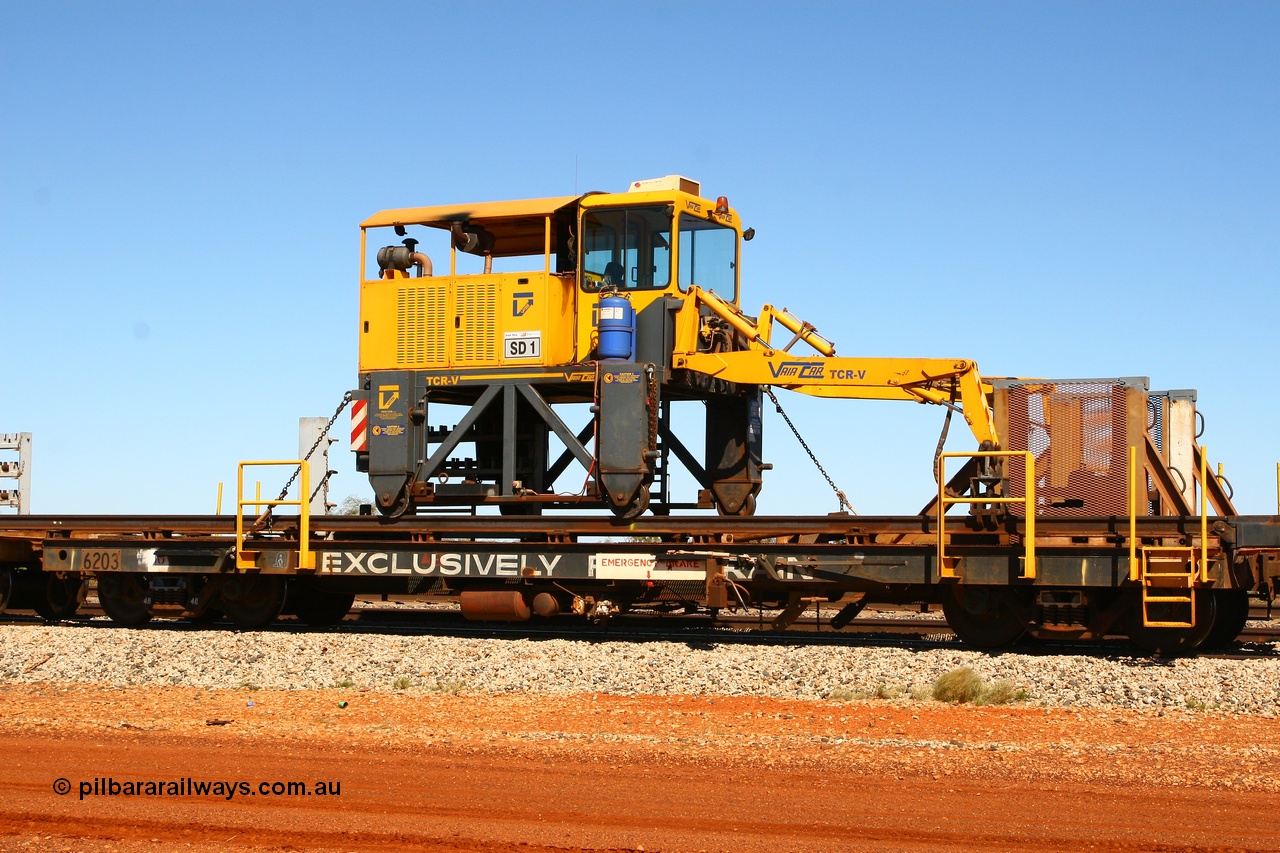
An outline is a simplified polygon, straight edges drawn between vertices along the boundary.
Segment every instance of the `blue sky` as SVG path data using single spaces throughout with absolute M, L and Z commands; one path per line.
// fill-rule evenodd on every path
M 972 357 L 986 374 L 1058 377 L 1150 376 L 1154 388 L 1198 388 L 1211 458 L 1225 462 L 1243 512 L 1274 512 L 1280 406 L 1274 388 L 1280 249 L 1280 3 L 938 3 L 774 4 L 18 3 L 0 3 L 0 279 L 5 335 L 0 432 L 33 431 L 35 512 L 212 512 L 218 481 L 234 481 L 237 460 L 294 456 L 298 416 L 331 414 L 343 391 L 355 386 L 359 221 L 381 208 L 620 190 L 634 179 L 680 172 L 701 181 L 706 195 L 725 195 L 759 234 L 743 254 L 744 305 L 779 304 L 816 323 L 844 355 Z M 782 397 L 784 406 L 861 513 L 914 513 L 932 492 L 931 459 L 943 413 L 933 406 Z M 769 473 L 759 512 L 832 512 L 836 500 L 772 411 L 765 423 Z M 335 446 L 335 496 L 369 493 L 343 443 Z M 967 447 L 963 429 L 952 428 L 951 447 Z

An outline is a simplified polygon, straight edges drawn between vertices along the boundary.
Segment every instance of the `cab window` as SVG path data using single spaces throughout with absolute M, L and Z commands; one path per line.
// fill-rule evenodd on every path
M 660 289 L 669 286 L 671 275 L 671 216 L 665 206 L 589 210 L 584 214 L 582 225 L 583 288 L 595 291 L 609 282 L 622 289 Z
M 735 229 L 682 213 L 680 217 L 679 246 L 679 266 L 678 281 L 682 289 L 694 284 L 705 290 L 715 290 L 719 295 L 732 299 L 736 298 L 737 239 Z

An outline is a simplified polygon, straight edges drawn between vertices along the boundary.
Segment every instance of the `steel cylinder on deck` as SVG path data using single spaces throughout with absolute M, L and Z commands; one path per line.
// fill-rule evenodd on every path
M 614 292 L 601 296 L 598 305 L 598 331 L 599 337 L 598 352 L 600 360 L 630 360 L 634 354 L 636 331 L 636 313 L 629 299 Z
M 525 621 L 531 617 L 531 610 L 523 595 L 517 591 L 462 591 L 459 596 L 459 603 L 462 614 L 469 620 L 482 621 Z

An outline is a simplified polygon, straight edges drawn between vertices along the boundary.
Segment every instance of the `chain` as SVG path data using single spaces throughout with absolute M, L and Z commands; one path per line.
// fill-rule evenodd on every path
M 816 456 L 784 410 L 770 387 L 764 386 L 765 392 L 775 406 L 776 410 L 782 417 L 812 461 L 835 493 L 839 501 L 840 506 L 848 510 L 853 516 L 858 514 L 848 501 L 846 496 L 836 485 L 832 478 L 819 461 Z
M 947 407 L 946 413 L 938 442 L 936 446 L 933 462 L 933 473 L 936 482 L 940 474 L 938 462 L 943 452 L 948 434 L 952 416 L 955 410 L 955 404 L 957 393 L 957 386 L 953 381 L 950 396 L 950 403 Z
M 327 483 L 331 476 L 336 471 L 328 470 L 323 477 L 310 496 L 308 503 L 310 503 L 320 493 Z
M 656 449 L 658 442 L 660 404 L 659 399 L 659 388 L 655 369 L 649 366 L 646 370 L 648 377 L 647 389 L 649 406 L 648 431 L 646 451 Z
M 311 457 L 328 435 L 332 427 L 343 411 L 353 398 L 351 392 L 347 392 L 324 428 L 312 446 L 302 458 L 302 462 L 294 471 L 282 489 L 276 500 L 281 502 L 286 498 L 291 487 L 301 473 L 302 467 Z M 273 515 L 274 506 L 268 506 L 266 510 L 255 520 L 251 528 L 251 532 L 257 532 L 270 526 Z M 320 483 L 312 494 L 308 498 L 308 503 L 315 497 L 330 477 L 330 472 L 326 472 Z

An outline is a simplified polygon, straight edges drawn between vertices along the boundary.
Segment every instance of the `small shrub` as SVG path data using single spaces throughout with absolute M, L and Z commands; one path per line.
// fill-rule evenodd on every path
M 887 700 L 897 699 L 903 696 L 906 688 L 898 687 L 890 687 L 882 683 L 872 690 L 845 688 L 836 688 L 831 690 L 826 694 L 825 698 L 832 701 L 863 701 L 872 699 Z
M 910 696 L 912 700 L 919 702 L 929 699 L 932 695 L 932 691 L 930 687 L 926 685 L 917 684 L 910 687 Z
M 1009 681 L 997 681 L 985 687 L 976 704 L 983 705 L 1004 705 L 1026 700 L 1029 696 L 1027 691 L 1015 688 Z
M 351 679 L 347 678 L 337 683 L 336 687 L 343 688 L 348 688 L 353 687 L 354 683 Z
M 969 667 L 954 669 L 938 678 L 934 683 L 931 694 L 934 699 L 955 704 L 972 703 L 978 705 L 1003 705 L 1027 700 L 1031 695 L 1025 690 L 1017 688 L 1008 681 L 1000 681 L 988 684 Z
M 259 685 L 253 683 L 247 682 L 241 682 L 240 686 L 242 689 L 246 689 L 250 691 L 258 691 L 261 689 Z
M 394 679 L 393 684 L 394 689 L 399 690 L 403 690 L 407 688 L 411 685 L 411 679 L 407 676 L 400 676 Z
M 973 702 L 982 695 L 984 687 L 983 680 L 971 669 L 967 667 L 962 667 L 946 673 L 938 678 L 934 683 L 932 690 L 932 697 L 938 701 L 959 704 Z
M 464 681 L 442 680 L 438 680 L 431 685 L 429 689 L 436 692 L 455 694 L 466 690 L 468 685 Z

